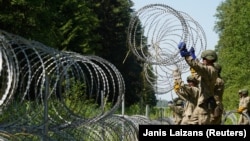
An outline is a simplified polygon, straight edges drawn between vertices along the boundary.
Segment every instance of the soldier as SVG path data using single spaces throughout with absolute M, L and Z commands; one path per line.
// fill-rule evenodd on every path
M 184 103 L 183 102 L 180 98 L 176 98 L 173 102 L 173 105 L 170 105 L 170 108 L 173 112 L 173 116 L 175 124 L 180 125 L 181 121 L 182 121 L 183 107 Z
M 183 116 L 182 120 L 180 124 L 182 125 L 186 125 L 189 124 L 189 121 L 194 110 L 197 105 L 197 103 L 199 95 L 199 91 L 198 84 L 199 84 L 198 80 L 196 80 L 194 76 L 191 75 L 187 77 L 187 84 L 183 84 L 175 83 L 174 89 L 177 95 L 185 101 L 184 112 L 183 111 Z
M 216 102 L 216 106 L 214 110 L 215 111 L 211 113 L 211 124 L 217 125 L 221 124 L 223 112 L 223 102 L 222 104 L 224 89 L 224 81 L 221 76 L 221 72 L 222 68 L 220 64 L 216 63 L 214 63 L 214 65 L 218 73 L 218 76 L 216 80 L 215 86 L 215 90 L 214 97 Z
M 249 125 L 250 123 L 249 124 L 249 119 L 245 116 L 240 113 L 244 113 L 248 115 L 249 117 L 250 115 L 250 97 L 248 95 L 248 91 L 247 89 L 243 89 L 239 91 L 240 100 L 239 101 L 239 109 L 238 107 L 237 112 L 241 114 L 239 118 L 238 124 L 243 125 Z
M 211 50 L 206 50 L 201 53 L 202 62 L 197 61 L 196 59 L 195 52 L 193 46 L 188 52 L 187 50 L 185 42 L 181 42 L 178 46 L 178 47 L 180 51 L 180 55 L 185 58 L 185 60 L 190 67 L 195 70 L 195 71 L 200 77 L 200 94 L 198 99 L 196 108 L 195 108 L 191 117 L 190 120 L 189 124 L 196 125 L 205 125 L 210 124 L 210 115 L 213 110 L 214 112 L 214 109 L 216 105 L 214 97 L 215 83 L 218 76 L 218 74 L 214 66 L 214 61 L 215 63 L 217 59 L 217 55 L 215 51 Z

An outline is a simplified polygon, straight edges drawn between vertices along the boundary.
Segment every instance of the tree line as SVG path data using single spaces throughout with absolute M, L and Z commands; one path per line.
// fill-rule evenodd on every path
M 142 108 L 147 104 L 155 106 L 157 102 L 153 88 L 149 84 L 145 82 L 145 77 L 143 71 L 143 62 L 139 61 L 135 56 L 129 53 L 129 49 L 127 46 L 127 30 L 130 20 L 131 15 L 134 11 L 133 6 L 133 2 L 130 0 L 107 0 L 103 1 L 87 0 L 89 1 L 81 0 L 4 0 L 0 0 L 0 28 L 10 33 L 18 35 L 28 39 L 40 42 L 47 46 L 60 50 L 69 51 L 73 51 L 85 55 L 96 55 L 105 59 L 114 64 L 124 77 L 126 87 L 125 100 L 125 105 L 128 106 L 139 103 L 141 103 Z
M 222 66 L 222 70 L 221 74 L 225 82 L 225 89 L 223 98 L 223 102 L 226 109 L 230 110 L 231 109 L 238 109 L 239 99 L 238 93 L 239 89 L 246 88 L 249 90 L 250 86 L 250 58 L 248 57 L 250 53 L 250 18 L 249 20 L 250 11 L 248 10 L 250 7 L 250 1 L 246 0 L 236 1 L 238 0 L 224 0 L 218 7 L 215 16 L 217 19 L 214 28 L 216 32 L 219 36 L 219 40 L 215 48 L 218 54 L 218 61 Z

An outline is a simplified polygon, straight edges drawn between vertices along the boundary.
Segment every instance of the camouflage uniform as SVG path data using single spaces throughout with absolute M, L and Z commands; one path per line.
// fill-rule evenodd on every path
M 243 95 L 240 97 L 239 106 L 238 112 L 240 113 L 244 113 L 248 115 L 249 117 L 250 115 L 250 97 L 248 95 L 248 90 L 244 89 L 239 92 L 239 93 Z M 244 116 L 241 114 L 239 118 L 238 124 L 243 125 L 248 125 L 250 124 L 248 118 Z
M 197 102 L 199 94 L 199 88 L 195 86 L 190 86 L 187 84 L 181 84 L 179 89 L 177 91 L 176 89 L 176 94 L 186 102 L 184 108 L 183 117 L 181 123 L 181 125 L 185 125 L 189 124 L 189 121 L 197 104 Z M 192 76 L 188 76 L 187 79 L 187 81 L 194 81 L 192 82 L 198 84 L 198 81 Z
M 183 101 L 179 99 L 180 100 L 178 100 L 171 106 L 170 107 L 173 112 L 173 116 L 175 124 L 179 125 L 180 124 L 182 120 L 183 110 Z
M 200 77 L 200 92 L 196 108 L 195 108 L 192 116 L 191 117 L 189 124 L 198 125 L 203 125 L 210 124 L 210 115 L 216 104 L 214 100 L 214 93 L 216 80 L 218 76 L 218 74 L 214 66 L 212 65 L 206 65 L 193 59 L 193 57 L 191 56 L 186 56 L 185 59 L 189 66 L 195 70 Z M 210 50 L 207 50 L 203 52 L 201 57 L 203 58 L 207 57 L 209 60 L 213 60 L 214 62 L 217 60 L 217 56 L 215 52 Z
M 223 111 L 223 102 L 222 104 L 224 89 L 224 80 L 220 77 L 221 67 L 218 63 L 214 63 L 215 67 L 218 72 L 218 78 L 216 80 L 215 86 L 215 90 L 214 97 L 216 102 L 216 106 L 214 110 L 215 111 L 211 113 L 211 124 L 217 125 L 221 124 L 222 117 Z

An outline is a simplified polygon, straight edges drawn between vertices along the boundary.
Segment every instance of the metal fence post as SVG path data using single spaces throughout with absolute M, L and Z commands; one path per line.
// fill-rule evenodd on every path
M 43 141 L 44 141 L 48 140 L 46 139 L 48 136 L 48 102 L 49 86 L 49 77 L 47 73 L 45 75 L 45 87 L 44 102 L 44 127 L 43 131 L 44 129 L 43 133 L 44 131 L 43 136 Z

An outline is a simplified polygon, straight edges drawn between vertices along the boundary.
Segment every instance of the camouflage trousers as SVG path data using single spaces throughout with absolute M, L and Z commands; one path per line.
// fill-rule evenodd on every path
M 211 111 L 208 109 L 198 106 L 197 105 L 193 112 L 188 123 L 190 125 L 209 125 L 210 123 Z
M 181 125 L 188 125 L 190 121 L 191 115 L 185 115 L 187 116 L 183 116 L 181 123 Z
M 242 113 L 239 118 L 238 123 L 240 125 L 249 125 L 250 123 L 249 124 L 249 120 L 246 116 L 245 117 Z M 248 115 L 249 115 L 249 114 L 248 113 Z
M 222 121 L 223 107 L 223 105 L 222 104 L 218 104 L 214 110 L 214 111 L 211 112 L 210 122 L 212 122 L 210 124 L 216 125 L 220 125 Z

